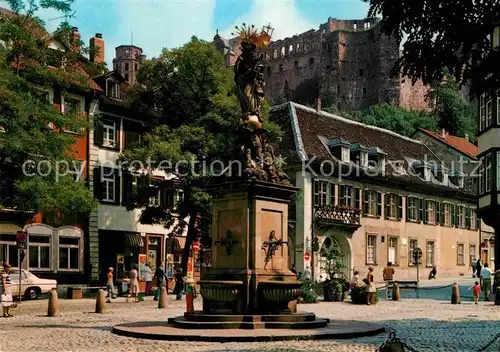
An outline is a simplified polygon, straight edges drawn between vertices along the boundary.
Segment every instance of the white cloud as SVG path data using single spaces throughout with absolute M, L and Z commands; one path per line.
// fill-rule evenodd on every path
M 308 21 L 298 9 L 295 0 L 253 0 L 252 5 L 249 11 L 235 20 L 232 25 L 221 32 L 221 35 L 229 38 L 234 30 L 235 25 L 241 26 L 242 22 L 248 25 L 254 25 L 259 28 L 264 25 L 271 23 L 271 27 L 275 29 L 273 36 L 273 40 L 283 39 L 312 29 L 317 29 L 320 24 Z

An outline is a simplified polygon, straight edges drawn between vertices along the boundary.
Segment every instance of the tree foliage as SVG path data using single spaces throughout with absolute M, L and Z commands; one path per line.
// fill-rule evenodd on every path
M 50 68 L 51 49 L 48 47 L 50 40 L 65 37 L 69 38 L 69 25 L 64 23 L 52 37 L 47 33 L 42 23 L 35 15 L 39 7 L 56 9 L 65 12 L 69 11 L 71 1 L 46 0 L 26 2 L 19 0 L 8 1 L 12 13 L 2 13 L 0 20 L 0 38 L 5 44 L 0 61 L 0 206 L 12 208 L 22 211 L 40 211 L 46 214 L 57 214 L 59 219 L 75 218 L 76 214 L 87 213 L 96 205 L 92 194 L 82 182 L 75 182 L 67 167 L 77 166 L 71 149 L 76 139 L 72 135 L 61 130 L 82 131 L 88 126 L 84 116 L 68 113 L 62 114 L 47 101 L 45 94 L 38 86 L 46 86 L 61 90 L 78 87 L 88 90 L 88 76 L 83 84 L 83 75 L 75 72 L 82 53 L 67 53 L 66 70 Z
M 142 94 L 136 91 L 131 97 L 139 99 L 149 96 L 149 102 L 159 109 L 160 117 L 154 121 L 151 132 L 147 134 L 142 145 L 124 155 L 124 160 L 140 160 L 145 162 L 149 159 L 156 161 L 152 166 L 151 171 L 160 169 L 174 176 L 178 183 L 178 188 L 183 191 L 184 197 L 173 207 L 148 207 L 148 191 L 142 192 L 128 208 L 146 207 L 141 216 L 141 223 L 160 224 L 170 229 L 173 235 L 181 235 L 187 229 L 187 237 L 182 262 L 185 270 L 191 244 L 201 234 L 208 235 L 211 219 L 211 198 L 204 188 L 215 177 L 221 174 L 225 166 L 229 165 L 233 152 L 234 132 L 240 117 L 240 108 L 236 97 L 232 71 L 226 68 L 223 57 L 212 44 L 193 37 L 190 42 L 178 48 L 164 49 L 160 57 L 148 61 L 142 66 L 138 78 L 152 94 Z M 275 125 L 267 121 L 264 126 L 269 132 L 269 138 L 276 139 L 280 137 L 280 129 Z M 267 104 L 263 109 L 264 117 L 268 115 L 269 108 Z M 210 239 L 206 235 L 202 239 L 206 245 L 210 244 Z M 132 102 L 136 106 L 142 103 Z
M 456 81 L 460 83 L 472 82 L 473 91 L 481 92 L 486 91 L 495 91 L 500 89 L 500 49 L 493 50 L 490 40 L 490 36 L 493 32 L 493 26 L 500 18 L 498 1 L 454 1 L 432 0 L 363 0 L 370 3 L 368 17 L 381 16 L 381 31 L 385 34 L 401 40 L 407 34 L 402 53 L 394 68 L 394 73 L 400 73 L 413 79 L 421 79 L 427 84 L 437 81 L 442 81 L 447 73 L 455 77 Z

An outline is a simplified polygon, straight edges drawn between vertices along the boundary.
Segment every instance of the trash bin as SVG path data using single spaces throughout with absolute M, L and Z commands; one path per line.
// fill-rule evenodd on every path
M 70 299 L 82 299 L 83 297 L 83 292 L 82 288 L 77 288 L 70 287 L 67 291 L 67 298 Z

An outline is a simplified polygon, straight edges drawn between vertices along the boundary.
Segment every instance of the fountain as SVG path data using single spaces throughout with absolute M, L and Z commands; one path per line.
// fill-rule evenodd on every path
M 273 29 L 268 25 L 259 33 L 252 27 L 237 28 L 241 43 L 241 53 L 235 65 L 235 82 L 242 112 L 235 145 L 234 168 L 229 168 L 224 182 L 208 187 L 212 195 L 212 266 L 203 271 L 199 282 L 200 292 L 203 299 L 203 310 L 168 319 L 168 322 L 142 322 L 121 324 L 112 328 L 114 333 L 133 337 L 176 340 L 225 341 L 241 341 L 324 338 L 365 336 L 383 331 L 383 327 L 364 323 L 346 322 L 332 322 L 328 319 L 317 318 L 315 314 L 297 312 L 297 300 L 300 295 L 301 283 L 288 268 L 288 202 L 298 189 L 292 186 L 288 177 L 281 169 L 273 148 L 266 140 L 260 108 L 264 94 L 262 55 L 257 54 L 257 48 L 268 47 Z M 236 173 L 238 165 L 243 165 L 241 174 Z

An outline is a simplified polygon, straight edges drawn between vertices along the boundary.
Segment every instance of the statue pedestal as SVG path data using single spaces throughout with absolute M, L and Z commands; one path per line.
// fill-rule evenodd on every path
M 273 314 L 292 313 L 289 308 L 289 303 L 299 297 L 301 283 L 288 268 L 288 205 L 290 197 L 298 190 L 294 187 L 255 181 L 236 181 L 213 186 L 210 190 L 213 195 L 212 207 L 212 266 L 202 275 L 200 283 L 203 300 L 203 313 L 208 314 Z

